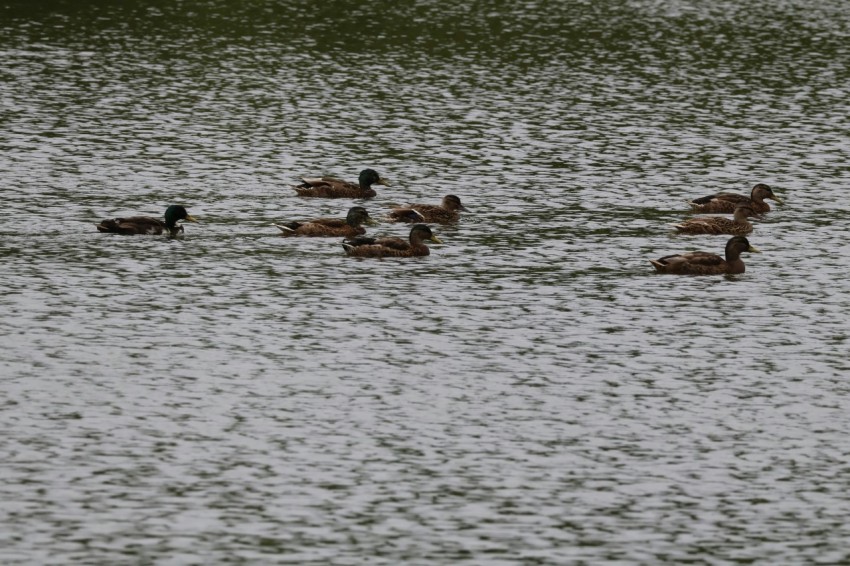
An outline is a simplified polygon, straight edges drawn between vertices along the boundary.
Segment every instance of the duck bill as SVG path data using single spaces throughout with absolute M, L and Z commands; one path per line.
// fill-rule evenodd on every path
M 428 240 L 436 244 L 443 244 L 443 241 L 441 240 L 436 236 L 433 236 Z
M 190 222 L 198 222 L 198 219 L 188 214 L 184 220 Z
M 459 210 L 465 212 L 469 212 L 469 211 L 465 206 L 461 205 L 459 208 Z
M 761 253 L 761 250 L 751 245 L 750 245 L 748 249 L 749 252 L 754 253 Z
M 385 186 L 391 186 L 389 181 L 387 179 L 380 177 L 376 183 Z
M 772 198 L 779 204 L 781 205 L 785 203 L 784 202 L 781 198 L 774 194 Z
M 378 221 L 370 217 L 371 218 L 366 219 L 363 223 L 369 226 L 376 226 L 380 223 Z

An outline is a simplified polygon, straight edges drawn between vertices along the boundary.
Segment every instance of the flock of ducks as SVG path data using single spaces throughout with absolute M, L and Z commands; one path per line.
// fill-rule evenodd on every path
M 413 223 L 408 240 L 396 237 L 367 237 L 365 227 L 378 224 L 363 206 L 354 206 L 349 209 L 346 218 L 320 218 L 276 224 L 283 237 L 343 237 L 342 247 L 348 255 L 358 257 L 416 257 L 429 255 L 430 251 L 424 242 L 442 243 L 427 224 L 432 223 L 445 224 L 458 222 L 461 211 L 468 212 L 456 195 L 446 195 L 440 204 L 416 204 L 391 209 L 385 220 L 392 222 Z M 389 182 L 372 169 L 366 169 L 361 172 L 357 184 L 332 177 L 303 178 L 300 185 L 292 187 L 299 196 L 310 198 L 332 198 L 367 199 L 377 196 L 372 185 L 390 186 Z M 173 205 L 166 209 L 163 221 L 155 218 L 140 216 L 105 220 L 95 226 L 101 232 L 128 234 L 144 234 L 157 235 L 165 233 L 175 236 L 184 231 L 183 225 L 176 223 L 182 220 L 196 222 L 183 206 Z
M 342 247 L 348 255 L 358 257 L 416 257 L 429 255 L 430 251 L 425 242 L 442 243 L 428 225 L 453 223 L 459 220 L 461 211 L 468 212 L 456 195 L 446 195 L 440 204 L 416 204 L 392 209 L 385 218 L 388 222 L 413 223 L 408 240 L 397 237 L 368 237 L 364 226 L 373 226 L 377 223 L 363 206 L 351 206 L 345 218 L 318 218 L 275 225 L 284 237 L 343 237 Z M 698 216 L 673 225 L 678 232 L 692 234 L 727 234 L 733 236 L 726 244 L 724 257 L 713 253 L 697 251 L 666 256 L 650 262 L 659 273 L 694 275 L 737 274 L 746 271 L 740 256 L 743 252 L 760 252 L 744 237 L 754 229 L 748 218 L 761 215 L 771 210 L 766 198 L 783 204 L 768 185 L 760 183 L 754 186 L 749 196 L 731 193 L 718 193 L 689 201 L 692 211 L 710 214 L 732 213 L 732 218 L 720 216 Z M 292 187 L 299 196 L 310 198 L 331 198 L 368 199 L 377 196 L 372 185 L 390 186 L 389 182 L 372 169 L 361 171 L 357 184 L 332 177 L 303 178 L 300 185 Z M 101 232 L 128 234 L 168 234 L 175 236 L 185 230 L 177 221 L 197 222 L 181 205 L 172 205 L 165 210 L 164 220 L 142 216 L 104 220 L 96 228 Z
M 767 184 L 759 183 L 752 188 L 750 196 L 732 193 L 718 193 L 689 201 L 690 208 L 697 212 L 713 214 L 732 213 L 734 218 L 718 216 L 707 216 L 693 217 L 673 226 L 679 233 L 698 234 L 726 234 L 734 236 L 726 242 L 724 258 L 713 253 L 699 251 L 666 256 L 650 262 L 659 273 L 697 275 L 738 274 L 745 272 L 745 266 L 740 256 L 743 252 L 756 253 L 760 251 L 749 243 L 745 235 L 752 231 L 753 227 L 747 218 L 761 215 L 771 210 L 765 199 L 771 199 L 782 205 L 782 201 Z

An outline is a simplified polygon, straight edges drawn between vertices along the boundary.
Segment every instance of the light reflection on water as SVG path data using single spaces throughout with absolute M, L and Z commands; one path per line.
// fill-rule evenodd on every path
M 58 6 L 53 13 L 14 11 L 0 36 L 8 80 L 0 84 L 6 112 L 0 164 L 3 200 L 0 352 L 4 514 L 0 553 L 3 563 L 232 560 L 308 563 L 515 563 L 847 560 L 845 512 L 847 288 L 843 188 L 847 173 L 847 16 L 838 4 L 801 1 L 715 4 L 563 3 L 555 7 L 420 3 L 408 8 L 373 2 L 341 19 L 319 17 L 337 5 L 277 4 L 262 11 L 216 3 L 207 22 L 174 10 Z M 452 192 L 471 210 L 457 226 L 436 228 L 444 243 L 423 259 L 369 261 L 346 258 L 337 240 L 279 238 L 274 221 L 343 214 L 350 202 L 299 200 L 288 187 L 302 174 L 327 173 L 353 179 L 367 165 L 394 181 L 366 205 L 374 216 L 401 202 L 434 202 Z M 751 240 L 765 252 L 746 256 L 747 273 L 731 277 L 685 278 L 656 276 L 646 260 L 690 248 L 721 252 L 725 238 L 674 236 L 667 225 L 686 215 L 685 200 L 717 190 L 747 191 L 756 182 L 768 182 L 788 201 L 757 225 Z M 93 230 L 101 218 L 138 213 L 157 215 L 175 201 L 202 219 L 178 239 L 107 236 Z M 408 228 L 383 223 L 374 232 L 404 234 Z

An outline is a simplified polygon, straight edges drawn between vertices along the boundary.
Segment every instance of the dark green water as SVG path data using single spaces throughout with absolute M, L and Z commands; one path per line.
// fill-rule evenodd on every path
M 846 562 L 849 442 L 847 188 L 850 177 L 850 13 L 843 1 L 603 2 L 142 2 L 16 2 L 0 4 L 0 421 L 0 562 L 7 564 L 227 563 L 356 564 L 789 564 Z M 444 242 L 425 259 L 368 261 L 346 258 L 338 239 L 281 239 L 273 222 L 344 214 L 351 201 L 299 199 L 289 187 L 303 175 L 332 174 L 350 179 L 371 166 L 393 181 L 365 205 L 376 218 L 396 203 L 435 202 L 452 192 L 470 209 L 458 224 L 434 229 Z M 787 202 L 755 225 L 743 276 L 697 278 L 656 276 L 647 260 L 684 250 L 722 251 L 725 236 L 673 236 L 668 225 L 689 215 L 684 201 L 720 190 L 746 193 L 756 182 L 767 182 Z M 106 217 L 158 214 L 179 202 L 201 219 L 178 238 L 104 236 L 93 226 Z M 372 233 L 403 235 L 408 229 L 383 222 Z

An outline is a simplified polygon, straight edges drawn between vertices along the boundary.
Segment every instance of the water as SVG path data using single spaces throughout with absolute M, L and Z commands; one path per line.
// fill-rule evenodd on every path
M 848 372 L 847 187 L 850 120 L 850 18 L 842 1 L 698 2 L 287 2 L 248 3 L 7 3 L 0 13 L 2 227 L 0 287 L 1 464 L 0 561 L 6 564 L 60 563 L 525 564 L 837 563 L 847 560 Z M 332 174 L 352 179 L 367 165 L 394 181 L 365 205 L 375 217 L 394 203 L 433 202 L 452 192 L 471 210 L 457 226 L 441 227 L 430 257 L 403 261 L 347 259 L 337 240 L 279 238 L 274 221 L 343 215 L 351 202 L 299 199 L 288 187 L 302 175 Z M 719 190 L 744 192 L 764 181 L 788 202 L 757 225 L 750 240 L 765 253 L 746 255 L 743 276 L 698 278 L 657 276 L 646 260 L 693 248 L 721 252 L 723 236 L 674 236 L 667 225 L 686 216 L 685 200 Z M 104 217 L 160 213 L 177 202 L 202 220 L 178 239 L 103 235 L 93 228 Z M 372 232 L 403 235 L 408 228 L 383 223 Z

